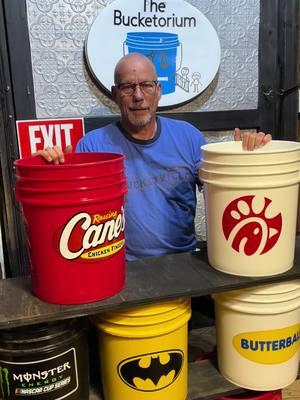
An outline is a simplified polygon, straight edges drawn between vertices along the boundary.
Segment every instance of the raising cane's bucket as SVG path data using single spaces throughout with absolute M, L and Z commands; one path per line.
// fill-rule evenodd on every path
M 79 176 L 77 189 L 64 188 L 60 181 L 55 188 L 30 188 L 30 185 L 24 186 L 17 180 L 16 189 L 17 198 L 21 203 L 28 236 L 31 265 L 32 287 L 33 293 L 41 299 L 50 303 L 67 304 L 78 304 L 101 300 L 117 293 L 123 288 L 125 280 L 124 196 L 127 190 L 125 178 L 118 181 L 106 182 L 95 187 L 88 187 L 93 180 L 88 174 L 96 178 L 97 164 L 99 165 L 98 178 L 103 172 L 106 177 L 108 170 L 103 169 L 102 162 L 107 163 L 107 153 L 92 153 L 92 160 L 88 157 L 89 153 L 67 154 L 63 165 L 55 165 L 47 163 L 39 157 L 31 157 L 32 166 L 27 158 L 15 162 L 19 175 L 23 172 L 23 163 L 26 167 L 26 178 L 29 179 L 30 164 L 33 171 L 34 179 L 41 179 L 44 174 L 44 181 L 49 177 L 54 180 L 54 176 L 59 176 L 59 170 L 62 166 L 61 173 L 66 180 L 70 169 L 69 181 L 76 181 L 73 166 Z M 115 154 L 116 162 L 115 168 L 119 171 L 124 159 L 123 155 Z M 109 152 L 110 172 L 114 178 L 113 155 Z M 82 176 L 87 176 L 83 184 Z
M 243 151 L 241 142 L 231 142 L 210 144 L 202 146 L 203 156 L 203 162 L 200 169 L 199 176 L 204 183 L 204 191 L 206 216 L 208 256 L 210 264 L 217 269 L 234 275 L 253 276 L 265 276 L 279 274 L 291 268 L 293 264 L 294 256 L 298 200 L 300 152 L 300 143 L 283 141 L 271 141 L 262 148 L 252 151 Z
M 159 400 L 164 399 L 185 400 L 187 396 L 187 323 L 191 315 L 190 300 L 184 299 L 179 299 L 172 301 L 98 315 L 93 319 L 98 329 L 100 363 L 105 400 L 125 399 L 136 400 Z
M 291 384 L 297 377 L 299 362 L 300 328 L 300 280 L 285 283 L 281 283 L 222 293 L 214 295 L 216 314 L 217 344 L 218 366 L 223 376 L 231 382 L 243 388 L 262 391 L 281 389 Z
M 1 399 L 6 400 L 28 399 L 43 400 L 56 400 L 60 399 L 73 400 L 89 400 L 89 371 L 88 348 L 86 334 L 86 324 L 81 320 L 71 320 L 67 321 L 53 322 L 19 328 L 0 330 L 0 391 Z

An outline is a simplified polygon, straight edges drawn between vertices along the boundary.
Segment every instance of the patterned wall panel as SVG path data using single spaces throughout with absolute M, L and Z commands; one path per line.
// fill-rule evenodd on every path
M 111 100 L 97 89 L 91 80 L 84 65 L 83 54 L 84 41 L 91 25 L 100 11 L 114 0 L 26 0 L 31 50 L 37 117 L 88 116 L 105 116 L 115 114 L 118 110 Z M 200 96 L 188 104 L 171 111 L 215 111 L 249 109 L 257 108 L 258 90 L 258 41 L 260 0 L 189 0 L 187 1 L 199 9 L 213 24 L 219 36 L 221 45 L 221 65 L 218 73 L 208 89 Z

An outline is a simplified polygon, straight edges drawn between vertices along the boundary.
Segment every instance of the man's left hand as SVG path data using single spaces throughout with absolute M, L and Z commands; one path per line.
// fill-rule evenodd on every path
M 234 135 L 234 140 L 237 141 L 242 141 L 242 146 L 244 150 L 248 150 L 252 151 L 253 150 L 261 147 L 272 140 L 272 136 L 270 134 L 266 134 L 262 132 L 243 132 L 242 134 L 239 128 L 235 128 Z

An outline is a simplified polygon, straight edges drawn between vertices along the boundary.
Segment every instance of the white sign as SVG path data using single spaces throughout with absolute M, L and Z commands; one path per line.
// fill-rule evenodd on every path
M 151 59 L 156 68 L 163 95 L 159 105 L 163 107 L 175 106 L 189 101 L 199 95 L 211 82 L 217 73 L 220 62 L 220 43 L 215 29 L 205 16 L 195 7 L 183 0 L 129 0 L 116 0 L 101 11 L 91 27 L 86 43 L 86 54 L 89 67 L 94 77 L 106 90 L 110 91 L 113 84 L 113 72 L 115 64 L 124 55 L 135 52 L 141 53 Z

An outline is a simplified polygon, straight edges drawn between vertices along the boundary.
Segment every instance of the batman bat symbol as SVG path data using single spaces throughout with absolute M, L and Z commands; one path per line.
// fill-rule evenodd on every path
M 152 391 L 158 391 L 168 386 L 174 382 L 180 373 L 183 363 L 184 355 L 181 350 L 168 350 L 163 352 L 145 354 L 129 358 L 119 363 L 118 368 L 118 374 L 125 384 L 136 390 L 149 392 Z

